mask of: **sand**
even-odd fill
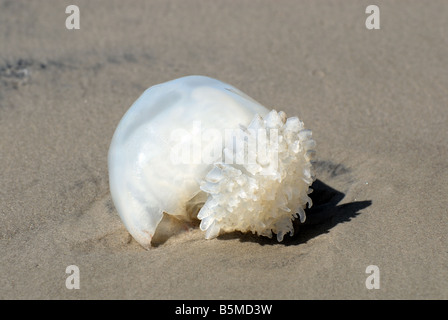
[[[448,205],[448,1],[375,1],[381,11],[381,30],[367,30],[365,9],[372,1],[118,1],[75,1],[81,12],[80,30],[65,29],[66,7],[74,1],[0,1],[0,299],[448,299],[447,209]],[[113,205],[108,187],[107,152],[114,131],[123,114],[147,87],[190,74],[208,75],[234,85],[266,106],[299,116],[312,131],[318,146],[315,210],[333,215],[319,224],[302,226],[295,236],[282,242],[236,233],[205,241],[199,228],[173,236],[147,252],[127,233]],[[66,268],[74,264],[80,269],[80,290],[66,289]],[[368,265],[379,266],[381,288],[368,290],[366,284]]]

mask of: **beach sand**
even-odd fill
[[[448,196],[448,1],[375,1],[380,9],[380,30],[366,30],[366,8],[372,1],[125,1],[13,1],[1,0],[0,11],[0,299],[448,299]],[[317,147],[315,206],[334,215],[318,225],[302,226],[295,236],[282,243],[248,234],[232,233],[208,241],[198,228],[173,236],[147,252],[126,231],[112,203],[108,182],[107,153],[112,136],[121,117],[147,87],[190,74],[208,75],[234,85],[267,107],[299,116],[312,131]],[[72,3],[80,7],[80,30],[67,30],[65,8]],[[80,271],[80,290],[66,289],[66,266],[77,265]],[[368,265],[379,266],[381,288],[368,290],[366,284]]]

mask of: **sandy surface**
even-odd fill
[[[448,206],[448,1],[375,1],[381,11],[381,30],[365,29],[365,9],[372,1],[162,1],[16,1],[1,0],[0,9],[0,298],[81,299],[91,298],[196,299],[333,299],[448,298],[447,210]],[[263,104],[299,116],[312,131],[318,144],[316,205],[332,213],[334,217],[316,226],[302,227],[296,236],[282,243],[240,234],[225,235],[207,242],[198,228],[174,237],[147,252],[132,239],[118,217],[111,200],[108,183],[107,152],[114,130],[125,111],[148,86],[190,74],[208,75],[232,84]],[[81,30],[65,29],[65,7],[75,2],[81,9]],[[73,264],[80,268],[81,290],[69,290],[65,287],[66,267]],[[366,266],[377,265],[380,270],[380,290],[366,290]]]

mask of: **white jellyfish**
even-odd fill
[[[306,205],[311,206],[310,187],[314,179],[312,164],[315,145],[310,132],[297,117],[287,118],[285,112],[269,110],[233,86],[211,78],[202,76],[189,76],[156,85],[146,90],[124,115],[115,132],[110,146],[108,158],[110,188],[113,201],[121,219],[132,236],[145,248],[149,248],[156,229],[165,214],[180,220],[188,221],[192,219],[201,219],[200,228],[208,239],[216,237],[221,233],[235,231],[250,232],[269,237],[274,233],[280,242],[287,233],[293,234],[293,219],[298,218],[304,222]]]

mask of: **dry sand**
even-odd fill
[[[196,299],[415,299],[448,299],[447,218],[448,199],[448,1],[374,1],[381,9],[381,30],[365,29],[365,9],[372,1],[89,1],[4,1],[0,1],[0,257],[0,299],[85,299],[89,298]],[[312,131],[318,146],[316,205],[332,213],[333,218],[314,226],[303,227],[296,236],[282,244],[249,235],[233,234],[206,241],[198,229],[178,235],[147,252],[130,237],[114,209],[108,188],[107,151],[117,123],[132,103],[149,86],[189,74],[209,75],[236,86],[263,104],[299,116]],[[65,7],[76,3],[81,9],[81,30],[65,29]],[[69,290],[65,287],[66,267],[73,264],[80,267],[81,289]],[[366,266],[377,265],[380,270],[380,290],[366,290]]]

